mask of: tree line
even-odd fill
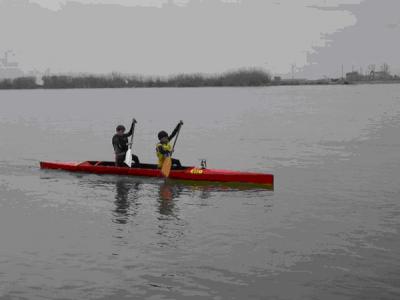
[[[0,81],[0,89],[34,89],[38,88],[51,89],[95,88],[136,88],[159,87],[208,87],[263,86],[268,84],[272,81],[270,74],[261,69],[252,68],[254,69],[241,69],[213,75],[199,74],[180,74],[167,77],[157,77],[133,75],[128,76],[119,74],[103,75],[51,75],[43,76],[40,83],[36,77],[24,77],[13,79],[7,79]]]

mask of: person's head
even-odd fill
[[[123,125],[118,125],[116,128],[116,132],[118,135],[122,135],[124,134],[126,129],[125,128]]]
[[[168,137],[168,133],[164,131],[160,131],[158,134],[158,138],[161,143],[164,144],[168,143],[169,141]]]

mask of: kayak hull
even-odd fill
[[[248,184],[261,186],[269,189],[273,189],[274,183],[274,176],[270,174],[224,170],[208,169],[202,169],[194,167],[184,167],[177,169],[172,169],[168,178],[179,180],[228,183],[237,184]],[[115,167],[114,162],[98,161],[72,162],[56,162],[44,161],[40,163],[41,169],[54,169],[75,172],[84,172],[98,174],[107,174],[133,176],[158,177],[163,177],[159,168],[153,164],[142,164],[138,167],[134,167],[130,168],[126,167]]]

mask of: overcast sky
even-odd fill
[[[378,65],[383,62],[390,63],[395,71],[399,67],[400,23],[400,0],[244,0],[240,1],[200,0],[74,0],[0,0],[0,51],[12,49],[24,70],[50,68],[52,72],[83,72],[106,73],[113,71],[128,73],[159,74],[163,75],[184,72],[219,72],[240,67],[263,67],[275,73],[288,73],[294,62],[300,71],[298,76],[319,77],[323,75],[334,76],[340,73],[341,63],[345,64],[346,70],[374,63]]]

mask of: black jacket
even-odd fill
[[[127,152],[128,148],[128,142],[129,144],[128,137],[130,137],[132,135],[133,129],[133,123],[132,125],[129,132],[125,134],[121,135],[115,134],[112,139],[112,143],[114,150],[115,154],[119,155],[124,154]]]

